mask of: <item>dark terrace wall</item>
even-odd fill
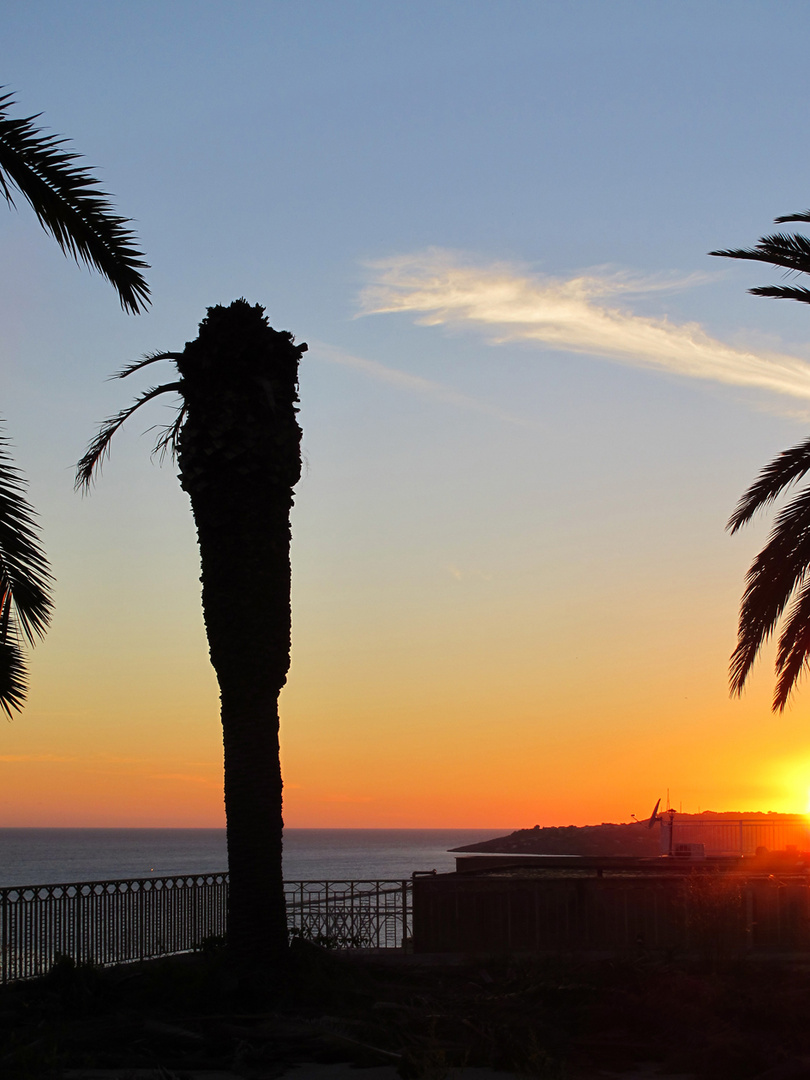
[[[748,951],[752,949],[810,950],[810,879],[806,876],[785,878],[693,871],[684,874],[646,873],[642,875],[538,877],[528,876],[479,877],[454,874],[417,878],[414,883],[414,951],[422,953],[516,953],[605,952],[630,954],[648,951]]]

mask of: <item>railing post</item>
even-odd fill
[[[9,952],[8,933],[8,909],[10,901],[8,889],[4,889],[1,915],[2,919],[2,926],[0,934],[0,948],[2,951],[0,954],[0,964],[2,968],[1,976],[3,985],[8,982],[8,956]]]
[[[347,928],[347,936],[350,941],[356,937],[356,927],[362,929],[362,919],[356,918],[355,893],[355,881],[350,881],[350,915]]]
[[[403,950],[406,948],[409,935],[408,932],[408,881],[403,879],[401,883],[402,911],[402,938],[401,945]]]

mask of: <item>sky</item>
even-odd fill
[[[104,279],[66,260],[24,203],[0,211],[1,414],[38,515],[57,584],[53,628],[32,654],[29,705],[10,722],[0,721],[0,826],[217,826],[224,823],[218,695],[203,633],[194,524],[171,463],[151,460],[153,429],[172,415],[158,403],[126,425],[91,496],[73,494],[73,468],[99,423],[149,385],[153,370],[120,384],[108,376],[148,351],[182,349],[210,306],[243,297],[266,308],[271,324],[310,344],[300,371],[305,467],[293,513],[293,652],[280,710],[288,827],[524,827],[629,820],[668,796],[676,809],[807,811],[810,807],[810,686],[803,684],[784,715],[772,715],[773,651],[766,651],[741,698],[729,698],[727,671],[746,568],[767,535],[767,517],[730,538],[724,526],[742,491],[773,455],[807,437],[810,421],[810,310],[745,292],[782,279],[768,266],[707,257],[712,249],[752,245],[777,217],[810,206],[805,3],[461,0],[383,4],[370,0],[26,2],[5,8],[1,83],[16,93],[18,112],[69,138],[134,225],[150,265],[151,310],[129,317]]]

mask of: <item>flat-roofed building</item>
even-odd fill
[[[774,852],[790,850],[798,852],[810,852],[810,817],[802,814],[710,812],[699,814],[685,814],[669,810],[660,815],[662,854],[689,855],[704,854],[708,857],[736,855],[754,855],[761,851]]]

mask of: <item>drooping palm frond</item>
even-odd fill
[[[737,645],[730,660],[730,681],[732,693],[741,693],[758,653],[783,617],[776,659],[777,682],[773,703],[774,711],[782,711],[805,667],[810,664],[810,488],[804,488],[778,515],[766,544],[750,565],[740,609]],[[733,534],[780,495],[810,472],[810,440],[806,440],[779,455],[763,469],[741,498],[726,526]],[[810,239],[800,234],[777,233],[760,239],[754,248],[711,251],[711,255],[765,262],[794,273],[810,273]],[[749,291],[755,295],[810,303],[810,288],[792,285],[755,287]],[[776,218],[776,223],[810,222],[809,210]]]
[[[187,405],[184,401],[179,408],[172,424],[165,427],[157,439],[152,453],[158,457],[161,464],[168,452],[174,460],[178,452],[180,434],[187,417],[188,409]]]
[[[756,512],[768,505],[789,487],[798,481],[810,471],[810,438],[781,453],[762,470],[752,485],[745,491],[726,526],[732,534],[753,518]]]
[[[28,689],[24,654],[21,645],[22,636],[31,644],[45,633],[50,620],[52,608],[51,588],[52,580],[48,564],[39,542],[34,513],[25,496],[25,482],[14,465],[7,450],[7,439],[0,433],[0,708],[9,715],[12,709],[20,709]]]
[[[96,268],[114,287],[125,310],[135,315],[149,305],[149,288],[141,272],[148,267],[128,220],[115,213],[108,194],[99,189],[99,181],[85,168],[77,165],[80,155],[65,148],[66,140],[56,136],[43,135],[35,123],[41,114],[14,119],[7,115],[15,103],[10,93],[0,95],[0,190],[10,205],[15,206],[12,189],[19,191],[30,204],[44,229],[51,233],[65,254]]]
[[[51,612],[51,575],[47,561],[39,542],[34,512],[25,498],[26,485],[6,449],[7,439],[0,434],[0,589],[11,594],[13,614],[28,641],[32,643],[46,632]]]
[[[778,515],[766,545],[754,560],[747,574],[745,591],[741,602],[738,632],[738,642],[730,663],[731,693],[740,693],[762,645],[769,640],[776,626],[795,594],[802,595],[807,581],[810,564],[810,489],[805,488]],[[781,632],[777,670],[781,680],[789,658],[791,668],[797,654],[791,650],[791,637],[795,635],[798,614],[807,607],[796,601]],[[774,708],[783,709],[790,689],[801,670],[801,665],[786,691],[778,691],[774,701]]]
[[[810,240],[800,234],[775,234],[770,236],[762,237],[753,248],[743,249],[727,249],[712,251],[709,255],[763,262],[793,271],[802,272],[810,272]]]
[[[764,262],[779,267],[785,268],[788,272],[810,273],[810,239],[800,234],[791,234],[778,233],[768,236],[762,237],[753,248],[741,249],[727,249],[711,251],[709,255]],[[751,294],[772,298],[790,299],[804,303],[810,303],[810,290],[801,287],[781,286],[765,286],[749,289]],[[782,216],[775,219],[776,224],[791,222],[803,222],[810,221],[810,210],[802,213]]]
[[[792,605],[781,633],[776,660],[777,683],[773,703],[774,711],[783,711],[794,687],[808,662],[810,655],[810,579],[805,578],[802,587]]]
[[[810,488],[803,488],[778,514],[767,543],[752,563],[746,578],[746,588],[741,602],[737,644],[730,661],[730,681],[732,693],[740,694],[761,647],[768,641],[787,609],[787,615],[781,629],[776,660],[777,683],[773,703],[774,711],[783,710],[810,656]],[[727,527],[733,533],[810,471],[810,439],[780,454],[766,466],[742,497]]]
[[[133,373],[138,371],[151,364],[159,361],[166,360],[178,361],[182,355],[175,352],[156,351],[144,355],[140,360],[128,365],[126,365],[112,376],[113,379],[122,379]]]
[[[13,710],[20,711],[24,705],[28,689],[28,681],[22,651],[15,642],[7,639],[0,641],[0,686],[2,690],[0,694],[0,708],[10,718]]]
[[[754,287],[748,290],[749,294],[771,298],[791,299],[804,303],[810,303],[810,290],[802,287],[780,286],[764,286],[762,287]]]
[[[77,466],[75,485],[76,490],[88,490],[92,483],[94,476],[100,469],[104,461],[109,455],[110,442],[115,434],[131,415],[143,405],[161,395],[172,392],[182,394],[183,382],[179,380],[174,382],[151,388],[140,395],[132,404],[104,422],[97,435],[90,444],[86,453],[80,460]],[[142,362],[132,366],[131,370],[136,370],[145,364]],[[131,372],[124,368],[121,378]],[[174,429],[176,421],[168,430]],[[156,356],[151,359],[162,358]]]

